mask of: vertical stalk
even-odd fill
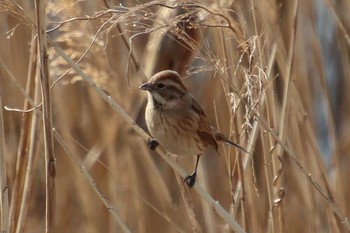
[[[279,124],[279,129],[278,138],[281,142],[285,141],[286,134],[285,133],[285,125],[288,120],[288,112],[289,92],[291,83],[292,69],[291,69],[293,61],[293,54],[295,43],[294,45],[297,29],[297,22],[298,4],[298,0],[294,2],[293,11],[293,22],[291,26],[291,34],[287,60],[285,84],[283,92],[283,97],[281,113]],[[272,165],[273,169],[274,177],[278,177],[278,159],[277,155],[282,155],[284,152],[284,150],[279,143],[278,145],[277,143],[276,154],[273,154],[272,161]],[[284,220],[283,209],[283,203],[280,203],[277,207],[277,216],[275,216],[278,220],[278,226],[277,230],[282,233],[285,232]],[[275,187],[275,196],[280,188],[277,184]]]
[[[22,115],[21,128],[18,148],[17,153],[16,172],[11,197],[11,201],[9,217],[9,233],[15,233],[18,225],[18,220],[20,213],[20,205],[22,198],[25,177],[25,173],[28,160],[28,147],[30,135],[30,124],[32,116],[32,113],[23,113]],[[29,98],[32,94],[30,88],[30,80],[31,79],[27,78],[26,91],[24,92]],[[27,98],[25,98],[24,103],[23,109],[29,109],[30,104]],[[12,75],[8,69],[6,68],[8,75]],[[16,79],[13,75],[13,79],[16,83]]]
[[[37,27],[38,35],[38,39],[40,76],[42,96],[42,107],[43,125],[44,141],[46,172],[46,217],[45,215],[46,228],[45,232],[50,233],[54,232],[54,222],[55,216],[54,212],[55,202],[55,177],[56,173],[54,151],[53,142],[52,121],[52,117],[50,89],[48,66],[47,40],[46,29],[46,24],[45,20],[46,18],[44,2],[43,0],[35,0],[36,10]]]
[[[39,155],[36,151],[36,148],[39,140],[37,135],[40,130],[37,126],[40,121],[40,115],[39,111],[36,111],[37,114],[32,114],[30,126],[28,124],[28,131],[28,136],[27,163],[27,167],[24,179],[23,190],[18,219],[16,230],[16,233],[26,232],[26,222],[28,217],[29,207],[28,202],[29,204],[31,196],[33,189],[34,171],[36,168],[36,161]],[[30,55],[26,90],[29,95],[34,97],[34,106],[37,106],[41,102],[39,81],[36,73],[37,69],[36,67],[37,63],[37,39],[35,35],[33,35],[31,51]],[[28,99],[25,103],[29,104]]]
[[[4,126],[2,110],[3,109],[2,104],[2,100],[0,96],[0,232],[8,232],[9,230],[9,211],[8,194],[8,190],[6,178],[6,172],[5,155],[4,130]]]

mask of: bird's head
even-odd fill
[[[187,97],[189,95],[186,88],[183,84],[181,80],[180,76],[177,72],[169,70],[165,70],[155,74],[155,75],[151,77],[147,83],[145,83],[139,87],[142,90],[148,91],[151,96],[155,106],[161,106],[166,109],[167,108],[176,108],[182,106],[184,101]]]

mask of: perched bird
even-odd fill
[[[145,113],[146,123],[149,130],[154,139],[149,139],[149,146],[153,151],[158,144],[162,145],[167,151],[173,154],[188,156],[186,155],[197,156],[194,172],[183,180],[189,187],[193,187],[195,183],[197,173],[197,169],[200,157],[203,151],[209,146],[218,151],[218,142],[224,142],[229,145],[240,149],[248,153],[243,147],[229,140],[225,136],[210,125],[200,105],[188,91],[182,82],[178,73],[171,70],[165,70],[155,74],[148,82],[140,86],[139,88],[148,92],[148,101]]]

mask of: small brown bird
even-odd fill
[[[202,152],[209,146],[213,147],[217,152],[218,148],[218,142],[224,142],[229,145],[240,149],[248,153],[244,148],[230,140],[211,126],[198,102],[194,98],[187,90],[183,84],[178,73],[171,70],[165,70],[156,74],[146,83],[138,87],[142,90],[148,91],[148,103],[146,109],[145,115],[147,127],[154,138],[149,140],[149,146],[153,151],[158,144],[162,145],[168,152],[178,155],[198,155],[193,173],[184,179],[188,186],[192,188],[195,183],[198,164]]]

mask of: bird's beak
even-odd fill
[[[146,83],[142,84],[139,88],[139,89],[147,91],[151,91],[152,89],[152,87],[150,83]]]

